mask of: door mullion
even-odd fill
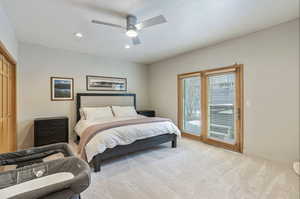
[[[202,101],[201,105],[202,107],[202,137],[201,137],[204,142],[207,138],[207,134],[208,130],[207,125],[207,85],[206,78],[207,80],[205,73],[202,73],[202,85],[201,87],[202,93],[201,92],[202,96],[201,97]]]

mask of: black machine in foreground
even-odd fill
[[[0,168],[2,172],[0,170],[0,198],[25,199],[80,199],[80,193],[84,191],[90,184],[90,169],[88,164],[82,160],[75,157],[67,144],[59,143],[10,153],[0,154]],[[58,154],[62,155],[58,158],[48,159],[51,155],[53,157]],[[12,167],[15,166],[15,168],[5,169],[5,167]]]

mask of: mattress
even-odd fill
[[[88,162],[90,162],[94,156],[105,151],[108,148],[113,148],[119,145],[125,145],[130,144],[138,140],[152,137],[165,134],[175,134],[180,137],[180,131],[174,123],[167,121],[164,122],[148,123],[118,127],[105,130],[99,133],[93,137],[85,147],[86,155]],[[77,123],[74,130],[80,137],[84,131],[89,127],[94,125],[112,122],[125,120],[138,119],[144,117],[144,116],[139,115],[134,117],[122,117],[104,118],[100,120],[95,121],[81,120]]]

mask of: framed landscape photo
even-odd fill
[[[127,79],[125,78],[112,77],[96,76],[86,76],[86,82],[87,90],[90,91],[127,91]]]
[[[73,100],[74,98],[74,82],[73,78],[55,77],[51,77],[51,100],[54,101],[62,101]]]

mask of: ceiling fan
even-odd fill
[[[116,24],[109,23],[97,20],[92,20],[92,23],[110,26],[113,27],[124,29],[126,30],[126,35],[131,38],[134,45],[138,45],[142,43],[141,42],[138,36],[138,31],[140,31],[142,29],[167,22],[166,18],[162,15],[156,16],[138,23],[137,18],[136,16],[132,15],[128,15],[126,18],[126,27]]]

